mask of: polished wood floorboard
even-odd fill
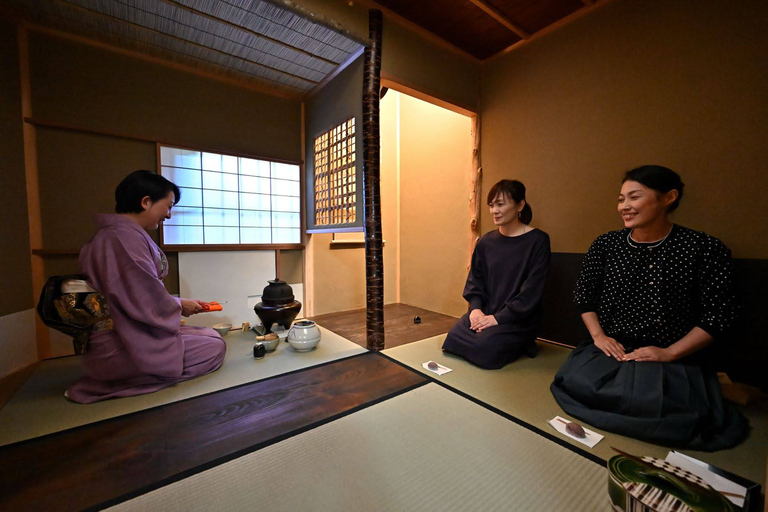
[[[391,348],[431,337],[448,332],[458,319],[454,317],[430,311],[405,304],[390,304],[384,306],[385,348]],[[361,346],[366,347],[366,309],[361,309],[315,316],[310,318],[323,327]],[[412,321],[418,315],[421,319],[421,324],[416,324]]]
[[[128,495],[139,494],[159,485],[230,459],[337,416],[427,382],[426,378],[375,353],[367,353],[324,365],[172,404],[0,448],[0,510],[80,510]]]

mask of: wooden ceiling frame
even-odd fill
[[[405,83],[404,81],[385,72],[381,72],[381,86],[388,88],[453,112],[472,118],[479,116],[479,108],[470,106],[458,104],[455,102],[444,99],[440,94],[433,91],[428,91],[421,87],[414,85]]]
[[[161,31],[122,19],[108,14],[71,3],[65,0],[48,0],[76,10],[99,16],[129,26],[187,44],[231,58],[235,60],[239,60],[299,80],[306,82],[315,86],[318,81],[302,77],[244,57],[239,57],[220,50],[185,39],[174,36]],[[275,82],[286,88],[297,88],[288,84],[284,84],[268,78],[255,75],[253,76],[263,80]]]
[[[532,35],[522,28],[492,6],[483,0],[470,0],[471,3],[478,7],[504,26],[524,40],[529,39]]]
[[[570,23],[584,15],[612,1],[613,0],[582,0],[585,6],[581,8],[532,34],[530,38],[519,41],[496,53],[486,58],[481,62],[484,64],[494,61],[516,49],[532,41],[548,34]]]
[[[376,9],[381,11],[385,16],[385,21],[391,20],[406,28],[431,42],[460,56],[475,64],[480,64],[484,61],[464,50],[399,14],[373,0],[357,0],[357,3],[370,9]]]
[[[318,92],[352,63],[364,53],[365,47],[361,46],[358,50],[352,53],[345,61],[340,64],[311,90],[304,94],[301,101],[306,101]]]
[[[334,61],[312,53],[306,50],[297,47],[247,28],[224,19],[185,5],[175,0],[158,0],[164,3],[171,5],[180,9],[205,18],[253,35],[263,39],[272,43],[305,55],[331,65],[336,66],[340,64]]]

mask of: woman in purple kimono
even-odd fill
[[[91,332],[88,350],[81,360],[85,376],[73,384],[65,394],[71,401],[89,403],[111,398],[146,394],[214,371],[221,366],[226,350],[224,340],[212,328],[181,326],[181,315],[190,316],[203,310],[198,300],[173,298],[167,291],[162,281],[168,271],[167,258],[146,231],[157,229],[165,219],[171,218],[171,209],[181,196],[177,186],[160,175],[147,171],[135,171],[123,180],[116,189],[116,214],[103,214],[96,217],[99,232],[81,249],[79,262],[89,284],[104,297],[111,313],[114,328]]]

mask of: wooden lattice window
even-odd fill
[[[314,147],[314,187],[315,209],[315,225],[319,227],[348,224],[356,221],[356,178],[355,155],[355,121],[354,117],[315,138]]]

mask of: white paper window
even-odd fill
[[[167,246],[179,245],[296,244],[301,243],[301,199],[300,170],[298,165],[164,146],[160,146],[161,174],[179,187],[182,198],[172,210],[172,217],[163,223],[163,244]]]

